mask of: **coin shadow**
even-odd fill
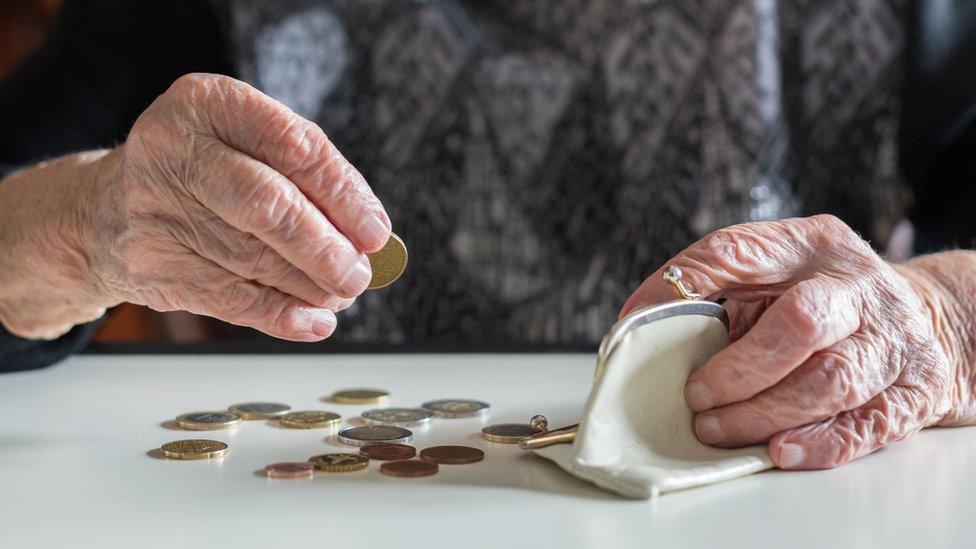
[[[160,423],[159,425],[165,429],[169,430],[185,432],[187,430],[180,428],[178,423],[174,420],[167,420]]]
[[[167,459],[160,448],[155,448],[148,451],[145,454],[152,458],[162,460],[167,460]]]

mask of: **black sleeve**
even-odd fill
[[[24,166],[46,158],[72,152],[114,145],[122,141],[137,116],[178,77],[189,72],[229,72],[223,57],[223,40],[208,2],[197,0],[102,0],[97,2],[65,1],[57,24],[45,45],[0,83],[0,179],[15,166]],[[83,348],[91,338],[97,322],[76,327],[57,341],[25,340],[12,335],[0,326],[0,372],[47,366]]]
[[[916,251],[922,253],[957,247],[971,248],[976,244],[976,56],[971,52],[976,51],[976,3],[963,0],[919,0],[914,3],[907,35],[907,56],[900,144],[900,157],[903,170],[914,194],[912,221],[916,230]]]

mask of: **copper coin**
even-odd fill
[[[412,459],[416,454],[416,448],[412,446],[404,444],[390,443],[392,444],[372,444],[364,446],[360,448],[360,454],[372,460],[385,461]]]
[[[290,478],[311,477],[314,475],[315,467],[311,462],[281,462],[269,465],[265,467],[265,471],[268,477],[283,478]]]
[[[474,447],[462,446],[447,445],[425,448],[420,453],[420,459],[428,463],[449,464],[466,464],[475,463],[483,460],[485,455],[483,451]]]
[[[433,475],[438,472],[438,464],[430,463],[412,459],[408,460],[391,461],[381,464],[380,468],[380,472],[387,475],[398,477],[420,477]]]

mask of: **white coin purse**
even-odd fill
[[[765,446],[730,449],[713,448],[700,443],[695,436],[692,425],[694,412],[684,401],[683,390],[688,374],[728,344],[727,314],[722,306],[713,302],[699,300],[685,289],[680,280],[680,271],[673,268],[664,276],[685,298],[633,312],[612,326],[601,344],[593,387],[586,402],[578,428],[552,431],[524,439],[520,446],[553,461],[569,473],[626,497],[647,499],[666,492],[700,486],[738,477],[773,467]],[[565,440],[572,440],[572,444],[554,444]]]

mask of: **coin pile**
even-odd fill
[[[414,433],[405,427],[428,425],[433,419],[482,418],[491,414],[491,406],[487,402],[465,399],[443,399],[425,402],[418,408],[391,407],[368,409],[359,418],[368,425],[343,428],[334,437],[339,443],[360,448],[358,452],[334,452],[313,456],[305,461],[284,461],[267,465],[263,470],[269,478],[313,478],[316,472],[347,473],[366,470],[371,460],[380,461],[379,473],[396,477],[422,477],[437,474],[440,465],[459,465],[476,463],[485,460],[485,452],[478,448],[459,445],[444,445],[427,447],[419,451],[408,443],[413,440]],[[230,405],[226,411],[191,412],[177,416],[176,425],[183,429],[198,431],[231,427],[245,420],[270,420],[283,427],[298,429],[318,429],[338,426],[343,418],[337,413],[318,410],[292,411],[290,405],[274,402],[248,402]],[[166,443],[158,450],[165,458],[185,460],[212,459],[227,455],[229,448],[225,442],[202,439],[186,439]],[[515,444],[530,435],[547,432],[548,424],[544,416],[534,416],[527,424],[509,423],[489,425],[482,429],[482,437],[489,442]],[[389,399],[389,392],[378,389],[347,389],[334,392],[328,401],[341,404],[385,404]]]

